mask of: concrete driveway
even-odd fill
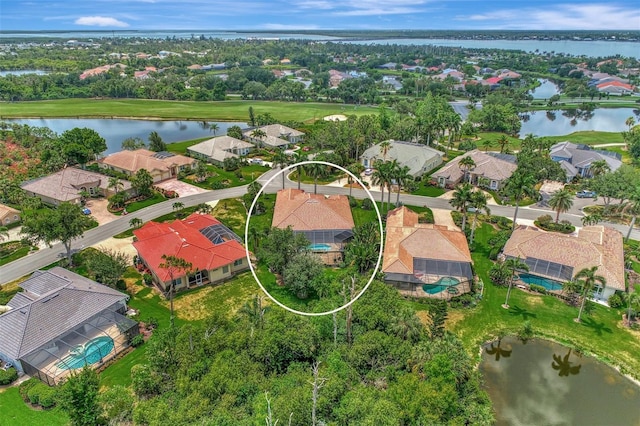
[[[96,199],[90,199],[86,201],[85,206],[91,210],[91,216],[98,221],[100,225],[110,222],[119,217],[109,212],[107,208],[108,204],[108,200],[105,198],[98,198]]]
[[[159,187],[165,190],[171,191],[175,191],[180,197],[184,197],[188,196],[208,192],[204,189],[175,179],[170,179],[162,182],[156,183],[155,186]]]

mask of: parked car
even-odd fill
[[[252,164],[263,165],[263,160],[260,158],[254,158],[250,160],[251,165]]]
[[[8,362],[6,362],[2,368],[2,370],[6,371],[13,366],[12,363]]]
[[[90,209],[85,207],[85,208],[82,209],[83,214],[88,215],[92,214]]]
[[[367,177],[368,176],[372,175],[373,171],[373,169],[369,168],[367,168],[364,173]]]
[[[597,196],[596,192],[592,191],[585,190],[581,190],[576,193],[577,198],[597,198]]]

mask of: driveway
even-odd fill
[[[174,191],[181,197],[193,195],[208,192],[204,189],[175,179],[169,179],[154,185],[168,191]]]
[[[86,201],[85,207],[88,207],[91,211],[91,216],[101,225],[114,220],[119,217],[109,212],[107,208],[108,204],[108,200],[105,198],[98,198],[96,199],[90,199]]]

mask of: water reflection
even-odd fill
[[[501,347],[502,339],[499,339],[496,346],[496,342],[492,342],[488,348],[485,348],[486,353],[489,355],[495,355],[495,361],[499,361],[501,357],[502,358],[506,358],[511,357],[512,349],[506,349]]]
[[[560,377],[567,377],[570,375],[575,375],[580,374],[581,364],[577,365],[571,365],[574,363],[570,359],[572,349],[569,349],[568,353],[563,357],[559,354],[554,354],[553,357],[552,368],[557,371]]]
[[[537,137],[566,135],[578,131],[589,131],[620,132],[629,130],[626,124],[627,119],[635,115],[635,109],[629,108],[585,108],[570,110],[551,110],[544,113],[535,114],[532,112],[525,112],[521,115],[527,115],[529,119],[521,121],[521,128],[520,132],[521,138],[528,134],[532,134]]]
[[[554,343],[532,338],[526,346],[515,337],[506,337],[484,347],[480,367],[485,387],[493,403],[496,414],[496,424],[501,425],[597,425],[617,426],[640,425],[640,388],[613,368],[585,356],[581,357],[570,349]],[[500,355],[496,363],[496,353]],[[509,352],[508,356],[504,355],[505,350]]]

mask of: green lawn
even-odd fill
[[[181,120],[235,121],[244,122],[248,121],[248,108],[252,106],[255,114],[269,113],[279,121],[314,121],[328,115],[339,114],[353,114],[358,115],[377,114],[377,108],[362,106],[358,107],[327,103],[302,103],[271,101],[252,101],[236,100],[205,102],[149,100],[128,99],[124,100],[70,99],[61,100],[1,103],[1,118],[56,117],[103,117],[107,118],[126,117],[144,118],[150,117],[168,120],[172,119]]]
[[[130,213],[141,209],[161,202],[166,201],[166,199],[163,195],[158,192],[154,192],[152,196],[144,200],[140,201],[133,202],[126,205],[126,209],[128,213]],[[123,213],[121,212],[116,213],[116,215],[120,215]]]
[[[10,253],[5,256],[0,257],[0,266],[4,265],[27,255],[32,247],[25,245],[21,244],[19,248],[16,249]],[[3,244],[4,245],[15,242],[8,242]],[[38,249],[37,247],[33,247],[34,249]]]
[[[235,173],[238,171],[226,171],[222,168],[211,165],[206,165],[210,175],[202,182],[195,181],[195,175],[191,175],[181,180],[185,182],[208,190],[215,189],[220,189],[245,185],[251,182],[270,169],[269,167],[257,165],[250,165],[244,166],[238,169],[242,179]]]
[[[177,154],[186,155],[187,151],[187,148],[198,143],[208,140],[214,137],[212,133],[211,137],[207,137],[199,138],[188,140],[167,144],[167,151],[169,151]]]
[[[0,392],[0,425],[5,426],[13,425],[17,426],[28,425],[64,426],[69,423],[69,419],[66,414],[58,408],[54,408],[49,410],[36,410],[32,409],[25,404],[21,398],[17,387],[12,387]]]
[[[487,241],[495,231],[488,225],[484,224],[476,230],[475,250],[472,255],[476,272],[485,284],[483,298],[477,307],[469,310],[463,309],[450,309],[449,328],[460,337],[469,350],[475,355],[479,344],[500,334],[514,334],[529,320],[537,335],[549,338],[591,354],[611,364],[621,366],[624,372],[640,374],[640,338],[621,326],[621,310],[607,308],[596,304],[591,315],[584,315],[581,323],[574,322],[578,309],[567,305],[562,301],[554,297],[527,293],[516,288],[512,290],[509,303],[511,307],[508,311],[501,307],[505,300],[507,289],[493,285],[487,275],[492,262],[487,258],[488,250]]]
[[[446,191],[445,189],[438,186],[433,186],[428,184],[428,179],[424,179],[419,183],[417,191],[410,192],[411,194],[416,195],[433,197],[437,197],[445,193]]]

